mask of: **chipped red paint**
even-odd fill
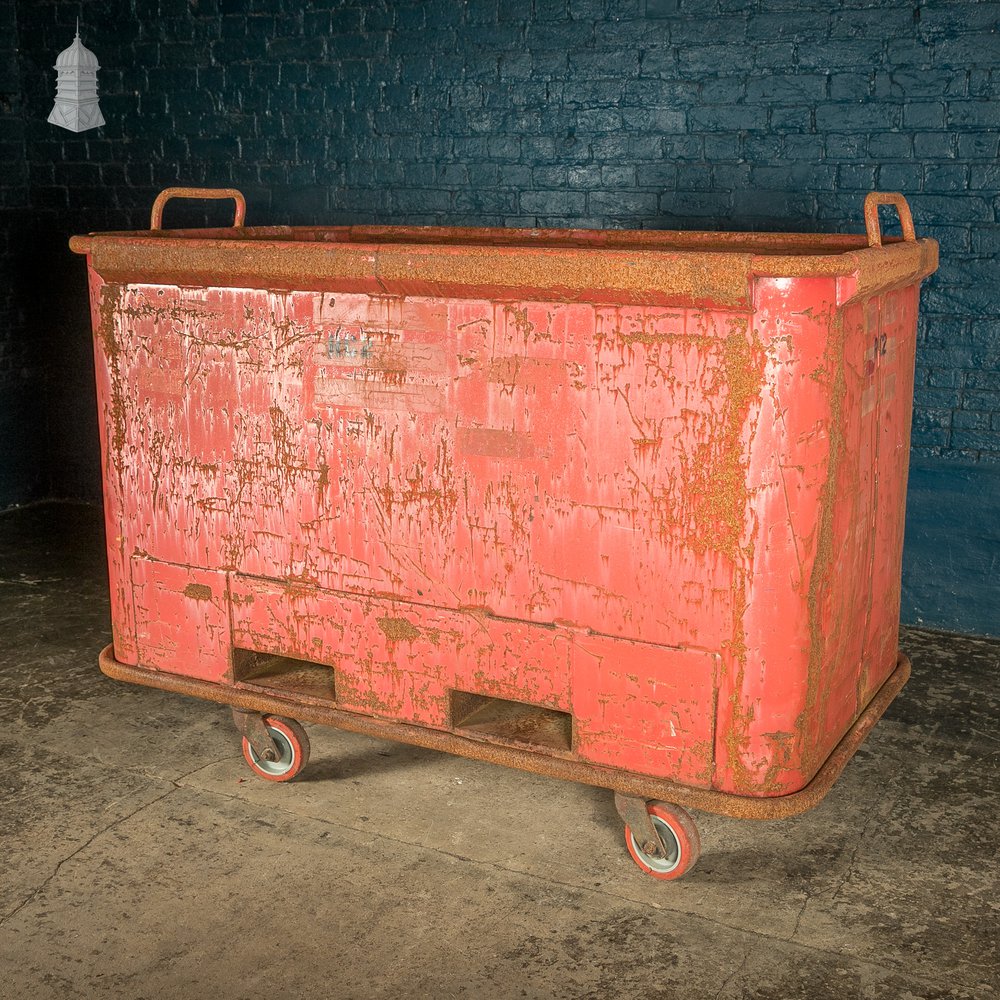
[[[530,704],[572,716],[572,746],[536,752],[742,796],[780,796],[799,791],[821,767],[896,667],[901,547],[919,281],[937,262],[933,240],[864,247],[864,239],[715,235],[704,295],[654,289],[615,296],[580,234],[552,234],[551,245],[560,247],[559,286],[533,288],[531,298],[442,279],[439,293],[414,248],[412,277],[389,293],[358,262],[382,251],[340,248],[322,281],[245,288],[218,275],[194,287],[162,270],[143,278],[141,233],[76,239],[77,248],[111,247],[103,275],[89,256],[107,508],[115,655],[119,662],[246,690],[260,680],[241,673],[235,649],[306,660],[333,673],[322,694],[297,694],[302,702],[438,730],[453,730],[452,691]],[[159,234],[184,276],[229,243],[243,254],[252,231],[215,231],[209,240]],[[430,246],[436,267],[453,252],[463,275],[472,274],[470,232],[436,231]],[[404,275],[411,230],[384,239]],[[485,249],[501,243],[496,231],[483,231]],[[685,258],[684,237],[664,257]]]

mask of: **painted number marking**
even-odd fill
[[[368,359],[372,352],[372,342],[366,337],[360,337],[354,334],[350,335],[342,335],[338,329],[337,333],[331,333],[328,337],[326,343],[326,358],[355,358]]]

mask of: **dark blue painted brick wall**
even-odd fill
[[[20,344],[14,342],[14,332],[20,325],[22,320],[15,295],[14,266],[14,229],[18,218],[26,211],[28,204],[28,185],[23,118],[20,107],[20,84],[17,67],[16,24],[13,4],[0,6],[0,383],[6,391],[23,362]]]
[[[25,133],[17,55],[16,11],[13,3],[1,3],[0,8],[0,509],[38,496],[45,490],[45,416],[40,402],[43,397],[43,371],[26,326],[20,276],[22,265],[20,250],[29,220],[29,191]]]
[[[524,226],[549,225],[860,231],[862,197],[874,187],[905,192],[919,231],[941,241],[942,266],[923,293],[913,443],[920,460],[1000,465],[1000,329],[998,135],[1000,124],[1000,4],[970,0],[474,0],[336,1],[294,5],[281,0],[95,0],[84,5],[83,38],[100,57],[105,128],[76,137],[44,124],[52,93],[54,55],[70,41],[80,3],[61,0],[16,0],[35,252],[47,265],[46,289],[64,289],[73,310],[49,295],[30,317],[50,359],[50,444],[57,492],[97,491],[82,311],[82,271],[60,248],[73,230],[144,226],[155,191],[169,184],[237,185],[247,193],[252,223],[394,222]],[[169,222],[201,222],[202,208],[171,207]],[[230,209],[222,205],[206,216],[219,223]]]

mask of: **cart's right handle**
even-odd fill
[[[869,247],[882,247],[882,237],[878,210],[881,205],[890,205],[895,207],[899,216],[904,241],[915,242],[916,238],[912,215],[905,197],[900,193],[878,192],[871,192],[865,197],[864,206],[864,214],[867,237]]]
[[[240,227],[244,224],[246,209],[245,199],[242,193],[235,189],[188,188],[179,187],[173,187],[162,190],[155,200],[151,212],[150,229],[154,231],[162,229],[162,218],[164,206],[171,198],[178,198],[212,200],[219,200],[232,198],[235,202],[235,214],[234,227]]]

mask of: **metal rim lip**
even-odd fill
[[[263,772],[271,776],[278,777],[286,774],[293,769],[297,761],[296,747],[283,731],[271,725],[267,725],[268,732],[281,753],[277,761],[267,761],[259,757],[251,745],[247,742],[247,748],[253,764]]]
[[[682,864],[683,858],[680,841],[669,824],[657,815],[651,813],[650,818],[656,830],[665,853],[663,858],[655,858],[649,855],[640,847],[631,831],[629,833],[632,848],[645,865],[658,874],[667,874],[673,872]]]

